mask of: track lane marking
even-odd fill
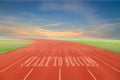
[[[32,68],[26,75],[23,80],[26,80],[33,70],[35,68]]]
[[[25,76],[23,79],[23,80],[27,80],[28,77],[32,72],[34,68],[34,66]],[[45,53],[46,53],[50,50],[47,49],[45,49]]]
[[[59,68],[59,80],[61,80],[61,68]]]
[[[13,66],[18,63],[25,59],[27,57],[32,55],[32,52],[31,55],[26,56],[14,63],[5,68],[0,71],[0,73],[4,72],[5,71]]]
[[[119,70],[111,65],[105,62],[98,58],[94,56],[92,56],[101,62],[109,67],[114,70],[118,72],[120,72],[120,70]]]
[[[120,58],[115,58],[118,57],[119,55],[116,54],[116,55],[114,55],[111,52],[106,52],[112,54],[113,56],[110,55],[106,55],[106,54],[105,55],[103,51],[97,49],[97,50],[96,49],[93,49],[96,52],[102,53],[102,55],[106,56],[106,57],[111,57],[112,59],[120,61]],[[101,54],[100,54],[101,55]],[[117,56],[116,55],[117,55]],[[114,56],[114,57],[113,57]]]
[[[92,55],[91,56],[95,58],[101,62],[108,67],[114,70],[115,71],[120,73],[120,70],[111,65],[107,63],[101,59]],[[90,53],[92,53],[91,50]],[[88,55],[90,55],[89,53]],[[95,54],[95,53],[94,52],[94,54]],[[102,55],[101,54],[101,56],[102,56]]]
[[[89,74],[91,75],[94,80],[97,80],[93,73],[87,68],[86,68]]]
[[[93,57],[101,62],[107,66],[115,71],[120,73],[120,70],[119,70],[111,65],[98,58],[92,55],[88,54],[89,55]],[[85,49],[84,51],[87,53]],[[79,52],[78,49],[77,51]],[[91,52],[90,51],[90,53],[91,53]]]
[[[58,80],[61,80],[61,68],[59,66],[59,72],[58,77],[59,75]],[[59,52],[58,53],[58,57],[60,57],[62,51],[63,50],[59,48],[58,50]]]

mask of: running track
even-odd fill
[[[33,44],[17,50],[9,52],[5,54],[0,55],[0,80],[120,80],[120,55],[113,52],[90,46],[77,43],[70,42],[64,41],[53,40],[37,39],[31,39],[35,41],[34,42]],[[66,56],[73,57],[81,57],[81,61],[82,63],[77,65],[77,66],[73,64],[73,65],[66,66],[63,61],[63,63],[62,66],[51,66],[53,61],[52,59],[48,66],[38,66],[37,63],[35,60],[26,66],[25,63],[28,60],[33,57],[34,59],[35,57],[37,62],[38,58],[47,57],[58,57],[65,58]],[[90,57],[93,61],[94,59],[93,63],[92,61],[88,61],[89,63],[84,62],[85,59],[83,60],[82,60],[85,56],[85,58]],[[94,60],[95,61],[95,62],[93,65]],[[35,66],[35,62],[36,64],[37,66]],[[33,64],[34,61],[34,66]],[[90,64],[92,65],[89,65]]]

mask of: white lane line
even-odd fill
[[[59,68],[59,80],[61,80],[61,68]]]
[[[86,67],[87,70],[94,80],[97,80],[93,73],[87,68]]]
[[[35,68],[32,68],[26,75],[23,80],[26,80],[33,70]]]
[[[27,57],[32,55],[27,55],[29,56],[26,56],[14,63],[5,68],[0,71],[0,73],[4,72],[5,71],[13,66],[26,58]]]
[[[92,56],[101,62],[109,67],[114,70],[118,72],[120,72],[120,70],[119,70],[111,65],[107,63],[101,59],[97,58],[98,57]]]
[[[95,58],[110,68],[116,71],[116,72],[120,72],[120,70],[107,63],[101,59],[98,58],[92,55],[88,54],[89,55]],[[90,53],[91,53],[91,52],[90,51]]]

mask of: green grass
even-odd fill
[[[15,39],[0,39],[0,54],[4,54],[3,53],[11,51],[17,49],[24,47],[33,43],[34,42],[29,40]]]
[[[53,39],[60,40],[66,40],[80,43],[94,46],[100,48],[101,48],[112,51],[120,53],[120,40],[115,40],[101,39],[86,39],[72,38],[55,38]]]

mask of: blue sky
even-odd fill
[[[116,39],[120,39],[120,1],[76,1],[78,0],[74,1],[43,1],[45,0],[39,1],[9,1],[5,0],[7,1],[0,1],[0,37],[66,37],[85,38],[103,38]]]

